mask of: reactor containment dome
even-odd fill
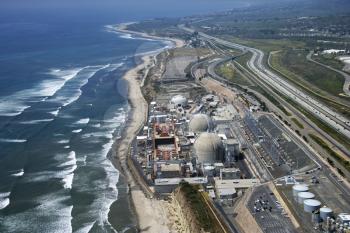
[[[203,132],[207,132],[212,130],[213,128],[213,123],[211,119],[208,115],[204,114],[194,114],[192,118],[189,123],[189,127],[190,131],[197,133]]]
[[[194,144],[194,149],[199,163],[213,163],[218,161],[222,162],[224,157],[224,147],[220,137],[213,133],[209,133],[205,132],[200,134],[200,135],[196,140]]]
[[[188,103],[187,98],[181,95],[176,95],[172,97],[170,103],[175,105],[176,106],[183,106],[181,107],[187,106]]]

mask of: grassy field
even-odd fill
[[[299,122],[296,118],[291,118],[291,119],[300,129],[304,129],[304,128],[303,124]]]
[[[290,78],[291,79],[296,82],[301,82],[302,85],[306,85],[310,87],[313,91],[319,94],[323,93],[316,89],[319,89],[328,93],[334,96],[339,96],[339,94],[343,93],[343,89],[344,77],[341,75],[335,72],[320,66],[311,62],[307,61],[306,57],[309,51],[301,50],[287,49],[289,50],[283,50],[277,53],[272,54],[270,62],[273,67]]]
[[[243,39],[230,36],[224,36],[223,38],[233,42],[251,47],[258,48],[267,54],[273,51],[291,49],[301,49],[305,47],[305,43],[304,43],[300,41],[296,41],[284,39]]]
[[[344,66],[344,62],[343,64],[340,60],[336,59],[337,55],[331,54],[321,54],[317,56],[312,56],[312,60],[313,58],[314,60],[324,64],[327,65],[328,65],[336,69],[341,70]]]
[[[348,103],[349,98],[345,97],[341,99],[330,93],[330,91],[327,92],[320,89],[314,85],[310,85],[310,82],[308,82],[300,76],[294,72],[291,68],[287,68],[287,65],[281,65],[281,60],[284,60],[283,55],[280,54],[283,52],[279,52],[275,53],[272,53],[270,59],[270,64],[273,69],[292,82],[297,86],[303,90],[309,93],[336,110],[341,113],[345,116],[350,117],[350,113],[349,102]],[[342,92],[343,83],[337,79],[334,84],[326,79],[323,83],[318,81],[325,89],[328,85],[334,88],[329,88],[335,90],[336,88],[336,93]],[[314,68],[320,77],[326,76],[321,73]],[[310,67],[314,65],[320,68],[319,66],[309,61]],[[308,70],[307,66],[303,65],[304,69]],[[326,70],[325,72],[330,70],[321,67],[322,69]],[[340,75],[343,81],[345,79]],[[305,72],[310,72],[309,70]]]
[[[252,84],[245,78],[236,71],[233,66],[231,62],[225,62],[227,63],[220,64],[220,65],[216,67],[215,72],[219,75],[234,83],[239,84],[237,85],[248,86]]]

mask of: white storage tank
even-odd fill
[[[307,192],[309,190],[307,185],[305,184],[297,184],[292,187],[294,199],[296,201],[298,201],[298,193],[301,192]]]
[[[320,216],[323,221],[326,221],[328,217],[332,217],[333,216],[333,212],[332,209],[329,208],[324,206],[325,207],[320,208]]]
[[[304,211],[307,212],[311,213],[312,212],[316,210],[320,209],[321,205],[321,202],[317,200],[313,199],[308,199],[304,200]]]
[[[309,199],[314,199],[315,197],[315,195],[313,193],[309,192],[299,192],[297,195],[297,200],[299,204],[303,204],[304,202],[304,200]]]

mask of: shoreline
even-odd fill
[[[116,31],[123,33],[140,36],[140,37],[145,38],[163,41],[172,41],[175,45],[176,48],[183,47],[185,44],[186,43],[182,40],[177,38],[163,37],[155,36],[147,34],[148,33],[133,31],[127,30],[127,26],[138,22],[130,22],[128,23],[123,23],[115,25],[116,27]]]
[[[167,216],[167,202],[151,198],[147,198],[139,186],[136,179],[132,174],[128,166],[128,153],[132,141],[146,121],[148,112],[148,104],[144,98],[141,88],[142,76],[139,72],[146,67],[149,67],[152,63],[154,55],[144,55],[141,59],[142,62],[125,73],[122,79],[127,82],[128,90],[128,103],[130,108],[128,114],[126,123],[121,133],[121,137],[115,140],[112,147],[112,152],[111,161],[116,168],[120,168],[120,173],[124,176],[129,188],[130,205],[135,213],[138,230],[141,232],[163,232],[161,233],[171,232],[168,226],[169,224]],[[179,39],[157,37],[148,35],[144,33],[129,31],[124,28],[129,24],[119,24],[117,31],[122,33],[126,33],[152,39],[172,41],[175,48],[182,47],[185,42]]]

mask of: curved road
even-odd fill
[[[317,117],[326,123],[345,136],[350,139],[350,120],[344,117],[323,104],[314,99],[305,93],[301,91],[291,84],[282,78],[275,74],[269,70],[263,65],[263,61],[264,53],[260,50],[230,42],[199,32],[199,36],[230,48],[238,49],[244,51],[242,52],[250,51],[253,55],[247,64],[250,69],[263,81],[273,87],[281,93],[287,96],[309,111]],[[179,27],[189,32],[193,33],[195,30],[180,25]]]

